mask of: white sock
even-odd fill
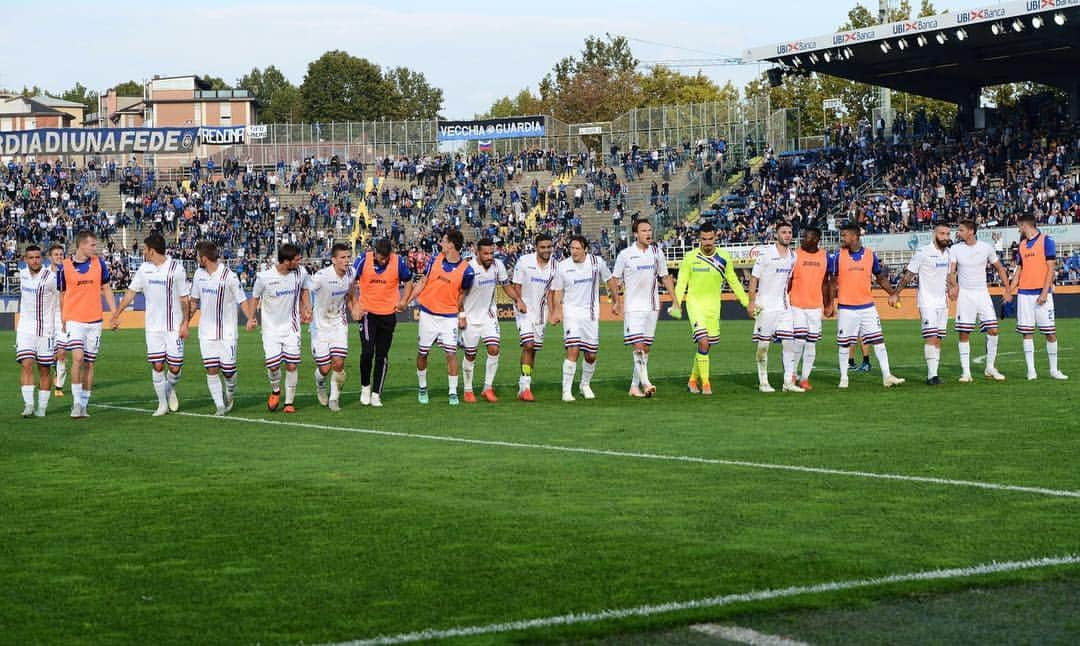
[[[486,361],[484,383],[485,390],[491,389],[493,386],[494,380],[497,373],[499,362],[499,355],[492,355],[488,354]]]
[[[596,362],[591,363],[584,361],[582,367],[582,376],[580,385],[583,387],[590,385],[593,376],[596,370]]]
[[[91,394],[91,390],[83,388],[80,394],[80,404],[83,409],[87,409]]]
[[[938,372],[940,360],[940,348],[930,345],[924,345],[924,356],[927,364],[928,372],[928,379],[938,376]]]
[[[38,390],[38,396],[37,409],[42,412],[46,411],[52,394],[51,390]]]
[[[462,365],[462,374],[464,385],[464,392],[473,392],[473,387],[475,364],[475,360],[464,359]]]
[[[82,384],[77,382],[73,381],[71,385],[71,389],[72,393],[73,403],[80,405],[82,400],[81,396],[82,388]]]
[[[649,354],[644,351],[634,353],[635,365],[636,369],[635,371],[641,386],[647,386],[652,385],[648,373]]]
[[[268,369],[267,372],[272,391],[276,392],[280,392],[281,380],[281,370],[280,367],[276,369]]]
[[[56,370],[55,387],[59,389],[63,389],[66,379],[67,371],[65,362],[60,362],[56,364]]]
[[[991,370],[995,369],[998,348],[999,336],[995,335],[987,335],[986,342],[986,350],[987,354],[986,363],[987,370]]]
[[[34,395],[35,387],[32,383],[31,385],[25,385],[21,386],[21,392],[25,407],[32,407],[34,404]]]
[[[849,367],[848,360],[850,355],[850,351],[849,347],[840,347],[838,350],[838,355],[840,375],[842,381],[847,379]]]
[[[757,345],[756,354],[756,358],[757,370],[760,384],[764,384],[768,383],[768,357],[770,342],[759,341]]]
[[[1036,373],[1034,354],[1035,350],[1034,340],[1032,339],[1025,338],[1022,343],[1026,362],[1028,375],[1035,375]]]
[[[891,374],[886,347],[885,343],[880,343],[873,346],[875,355],[878,361],[883,378]]]
[[[331,373],[329,399],[332,401],[338,401],[340,398],[340,393],[345,381],[345,373],[343,369],[342,371],[335,371]]]
[[[571,390],[577,367],[577,363],[566,359],[564,362],[563,366],[562,387],[564,392],[568,392]]]
[[[1058,371],[1058,342],[1047,342],[1046,347],[1049,363],[1049,367],[1051,374],[1056,374]]]
[[[807,381],[812,371],[816,357],[816,343],[807,342],[804,347],[802,355],[802,379]],[[842,362],[846,365],[846,361]]]
[[[298,371],[294,370],[290,371],[286,369],[285,380],[285,393],[284,402],[286,405],[294,403],[298,380]]]
[[[638,388],[641,384],[639,369],[638,353],[636,350],[632,352],[632,379],[631,388]]]
[[[218,375],[207,375],[206,379],[208,388],[214,403],[217,408],[223,408],[224,404],[223,389],[221,381]]]
[[[796,343],[792,340],[784,340],[782,343],[782,363],[784,371],[784,384],[796,379],[797,356]]]
[[[427,370],[426,369],[422,370],[417,370],[418,385],[420,389],[427,389]]]
[[[318,388],[321,389],[325,386],[326,377],[317,366],[314,373],[314,377]]]
[[[448,382],[449,394],[456,395],[457,393],[459,377],[458,375],[448,375]]]
[[[531,374],[527,375],[521,374],[519,377],[519,392],[522,392],[531,388]]]
[[[168,388],[164,372],[152,371],[152,381],[154,389],[158,399],[158,406],[165,406],[167,402],[167,388]]]
[[[798,372],[800,361],[801,361],[807,345],[806,341],[802,339],[796,339],[793,341],[794,345],[794,362],[793,375],[798,381]]]
[[[960,341],[958,345],[961,367],[963,376],[970,376],[970,342],[966,341]]]
[[[230,376],[224,376],[224,382],[226,390],[230,395],[234,394],[236,389],[237,383],[237,376],[234,372],[234,374]]]
[[[182,373],[174,373],[166,369],[164,372],[168,386],[170,390],[175,390],[175,388],[179,382]]]

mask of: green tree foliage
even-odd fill
[[[391,84],[394,90],[392,117],[396,119],[412,120],[436,118],[443,105],[443,91],[439,88],[433,87],[428,81],[423,73],[417,72],[405,67],[396,67],[387,71],[385,75],[387,82]]]
[[[83,104],[88,111],[96,111],[97,107],[98,97],[97,93],[90,91],[80,83],[76,82],[72,88],[62,93],[59,98],[64,100]]]
[[[334,50],[325,53],[318,59],[310,63],[300,89],[306,119],[310,121],[351,121],[372,120],[394,116],[395,87],[383,74],[379,66],[365,59],[352,56],[343,51]]]
[[[303,114],[302,104],[299,90],[290,82],[278,68],[271,65],[262,70],[256,67],[237,80],[236,86],[249,91],[255,99],[256,117],[258,123],[281,123],[299,120]]]
[[[209,84],[211,90],[221,90],[230,89],[229,85],[221,78],[207,74],[198,78],[203,82]]]
[[[117,96],[128,97],[142,97],[144,93],[144,89],[142,84],[133,80],[120,83],[113,88]]]

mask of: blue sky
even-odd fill
[[[431,82],[445,91],[444,114],[451,118],[467,118],[487,108],[494,99],[533,86],[560,57],[579,52],[586,35],[611,33],[734,57],[750,47],[835,31],[855,0],[816,0],[812,2],[692,2],[681,0],[612,3],[552,1],[535,3],[413,0],[406,3],[305,2],[193,1],[163,4],[169,12],[145,2],[76,3],[62,0],[49,3],[49,19],[34,2],[5,5],[5,23],[9,25],[0,54],[0,86],[15,88],[36,84],[57,92],[80,82],[95,90],[129,79],[141,80],[159,74],[209,73],[232,82],[251,68],[275,65],[299,85],[310,61],[329,49],[342,49],[385,66],[403,65],[424,72]],[[700,53],[634,42],[634,53],[643,61],[704,57]],[[758,66],[702,68],[705,73],[720,82],[731,80],[741,86],[759,70]],[[938,2],[937,10],[959,9],[979,2],[953,6]]]

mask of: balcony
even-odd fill
[[[197,100],[219,100],[242,99],[249,99],[253,98],[249,90],[243,89],[230,89],[226,90],[196,90],[193,97]]]

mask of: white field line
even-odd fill
[[[531,629],[564,626],[637,617],[646,617],[683,611],[720,607],[735,604],[888,585],[900,583],[943,580],[1042,568],[1080,564],[1080,556],[1070,555],[1000,563],[994,562],[967,567],[934,570],[865,579],[831,582],[718,596],[695,600],[599,611],[588,613],[575,613],[503,623],[436,629],[369,638],[341,643],[335,646],[384,646],[471,636],[498,634]]]
[[[185,412],[173,413],[173,415],[213,420],[218,423],[228,421],[273,426],[301,428],[470,445],[591,455],[646,460],[691,463],[816,474],[911,482],[939,485],[1036,494],[1046,496],[1068,498],[1080,498],[1080,491],[1057,490],[1039,487],[1014,485],[933,477],[844,470],[837,469],[710,458],[633,452],[627,451],[479,439],[342,427],[295,421],[259,419]],[[99,408],[152,414],[152,409],[106,404],[91,404]]]
[[[747,628],[736,626],[726,626],[714,624],[699,624],[690,627],[693,631],[728,641],[755,646],[810,646],[805,642],[798,641],[779,636],[766,634]]]

